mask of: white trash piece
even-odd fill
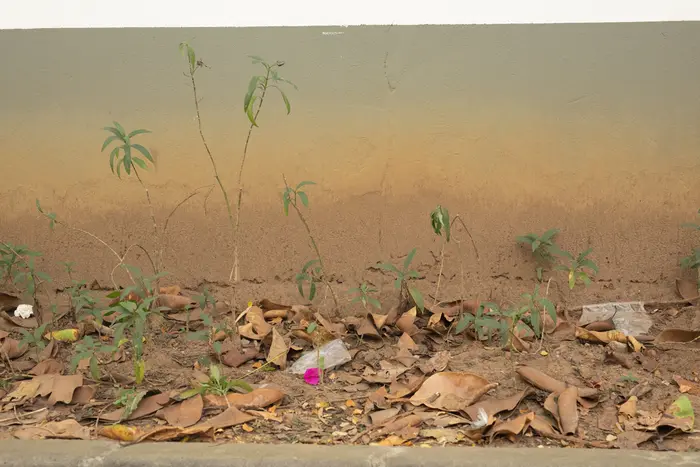
[[[605,321],[612,318],[614,324],[616,329],[621,331],[626,335],[637,336],[646,334],[652,326],[653,322],[651,318],[645,310],[643,302],[612,302],[607,303],[583,306],[581,318],[579,320],[579,326],[585,326],[593,322],[600,321]]]
[[[16,317],[20,317],[24,319],[27,319],[33,316],[33,306],[28,304],[19,304],[14,312],[14,316]]]
[[[305,353],[288,369],[290,373],[303,375],[309,368],[317,368],[319,364],[319,353],[323,360],[324,371],[339,366],[351,361],[352,358],[345,346],[344,342],[340,339],[336,339],[321,347],[318,353],[315,349]]]

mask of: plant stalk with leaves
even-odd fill
[[[532,254],[537,263],[536,270],[537,277],[540,282],[543,280],[543,269],[551,267],[556,260],[555,256],[561,256],[565,253],[555,244],[554,240],[559,231],[558,229],[554,228],[545,232],[542,236],[538,236],[534,233],[530,233],[516,238],[517,242],[530,246]]]
[[[371,294],[376,293],[377,289],[372,288],[366,283],[362,283],[359,287],[348,290],[350,294],[356,294],[352,301],[353,302],[361,302],[366,311],[369,311],[368,305],[374,306],[377,310],[381,310],[381,304],[379,300],[371,296]]]
[[[283,180],[285,185],[285,189],[282,194],[284,214],[288,216],[290,205],[295,210],[307,233],[308,237],[316,255],[316,259],[310,261],[305,264],[300,273],[296,275],[296,280],[300,293],[304,298],[303,287],[303,282],[307,281],[310,282],[309,295],[309,300],[312,300],[316,292],[316,283],[321,282],[330,290],[336,310],[340,310],[339,301],[333,288],[327,278],[327,273],[321,253],[315,238],[312,233],[309,225],[299,206],[299,201],[303,206],[308,208],[309,204],[308,196],[305,191],[300,190],[305,186],[316,184],[312,181],[303,181],[297,184],[295,188],[290,187],[283,173]],[[313,268],[311,267],[316,264],[318,265]]]
[[[593,250],[589,248],[575,257],[570,252],[562,252],[564,257],[566,257],[569,261],[569,265],[561,265],[557,266],[557,269],[565,271],[568,273],[568,283],[569,289],[573,289],[578,282],[582,283],[586,286],[591,284],[590,276],[598,273],[598,266],[592,260],[587,258]],[[590,272],[586,272],[587,268]]]
[[[250,123],[245,143],[238,175],[236,213],[234,232],[234,264],[229,277],[230,281],[238,282],[240,278],[239,253],[240,236],[239,232],[240,226],[242,198],[243,192],[243,176],[245,164],[247,158],[249,145],[253,129],[258,126],[258,118],[269,89],[277,89],[281,96],[288,115],[291,111],[291,104],[286,94],[281,87],[285,83],[297,89],[295,84],[279,75],[279,69],[285,64],[282,60],[271,64],[257,56],[250,56],[253,64],[260,64],[264,69],[264,75],[254,75],[250,80],[243,104],[243,109]]]
[[[420,277],[419,273],[415,270],[408,269],[416,253],[417,249],[413,248],[408,254],[403,263],[402,270],[390,263],[380,263],[379,268],[393,273],[397,276],[394,282],[394,286],[399,292],[399,310],[404,311],[410,305],[409,295],[421,313],[424,309],[424,299],[422,293],[417,288],[410,285],[410,281]]]

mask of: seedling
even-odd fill
[[[700,248],[694,248],[691,254],[681,259],[680,262],[681,267],[687,269],[696,269],[700,268]]]
[[[352,300],[352,302],[358,302],[362,303],[363,307],[368,311],[368,305],[372,306],[381,311],[381,303],[375,298],[370,295],[377,292],[377,290],[371,287],[366,283],[362,283],[359,287],[355,288],[349,290],[349,293],[356,295]]]
[[[339,309],[339,302],[336,294],[330,283],[327,279],[327,273],[321,253],[315,238],[312,233],[309,225],[301,210],[299,203],[308,209],[309,201],[307,193],[300,189],[306,186],[315,185],[314,181],[303,181],[297,184],[295,188],[290,187],[284,175],[283,180],[285,185],[285,189],[282,194],[284,216],[288,216],[290,206],[294,209],[305,229],[308,237],[316,255],[316,259],[310,261],[306,263],[295,277],[300,294],[304,297],[303,286],[303,282],[309,282],[309,300],[312,300],[316,293],[316,283],[321,282],[330,290],[334,303],[336,309]]]
[[[243,380],[233,379],[229,379],[222,375],[218,366],[212,364],[209,368],[209,380],[200,384],[196,389],[197,393],[204,394],[211,394],[221,396],[226,396],[228,393],[236,388],[242,389],[246,392],[250,392],[253,390],[251,386]]]
[[[592,247],[580,253],[576,258],[568,252],[562,252],[565,257],[569,260],[569,265],[559,265],[557,269],[568,272],[568,285],[571,290],[574,288],[577,283],[582,283],[586,286],[591,284],[591,276],[598,273],[598,266],[592,261],[586,257],[592,252]]]
[[[462,316],[455,329],[455,333],[460,333],[471,327],[479,340],[491,339],[494,332],[499,333],[502,346],[507,342],[509,328],[507,323],[503,318],[503,312],[497,304],[489,302],[481,303],[474,314],[466,312]],[[489,310],[487,314],[486,310]]]
[[[559,229],[550,229],[540,236],[533,233],[529,233],[525,235],[516,237],[517,242],[524,244],[529,246],[537,264],[536,271],[537,277],[539,281],[543,281],[543,270],[551,266],[555,261],[555,255],[562,255],[563,251],[555,244],[554,239],[559,232]]]
[[[69,297],[69,308],[73,311],[73,315],[76,322],[80,321],[82,312],[83,310],[87,310],[88,314],[93,314],[96,303],[95,299],[90,294],[87,288],[87,283],[84,281],[78,281],[74,279],[72,274],[73,270],[73,263],[66,262],[64,265],[72,285],[66,289],[66,291]],[[98,314],[101,319],[101,313]]]
[[[203,323],[208,329],[188,333],[186,337],[190,340],[195,340],[209,343],[218,357],[220,362],[223,348],[221,342],[213,340],[217,334],[222,331],[228,336],[232,334],[233,330],[229,329],[225,323],[219,326],[215,325],[210,314],[202,311],[201,315]],[[202,294],[193,296],[193,299],[197,302],[200,309],[205,310],[208,304],[214,310],[216,306],[216,298],[209,292],[207,288],[204,288]]]
[[[417,308],[422,312],[424,309],[424,299],[422,294],[417,288],[410,285],[410,281],[420,277],[419,273],[415,270],[409,269],[411,263],[416,253],[417,249],[413,248],[408,254],[402,265],[402,270],[390,263],[380,263],[379,266],[382,269],[396,274],[396,278],[394,282],[395,289],[399,290],[399,300],[401,309],[407,308],[409,294]]]
[[[70,365],[71,372],[75,372],[81,360],[89,359],[89,370],[92,377],[95,381],[100,381],[101,377],[100,367],[101,361],[98,355],[104,353],[114,354],[118,349],[117,345],[107,345],[95,339],[91,336],[84,336],[81,341],[75,343],[75,352]]]
[[[5,285],[10,283],[24,294],[26,299],[30,300],[38,307],[37,293],[44,284],[52,281],[50,276],[36,268],[36,258],[41,256],[40,252],[30,250],[26,245],[16,245],[4,242],[0,242],[0,281]],[[42,315],[39,311],[36,315],[39,322],[41,324]],[[52,301],[45,288],[43,289],[46,294],[49,301]],[[51,305],[54,315],[55,313],[55,305]]]
[[[20,332],[23,336],[18,345],[19,349],[26,346],[34,349],[37,362],[39,359],[39,353],[46,347],[46,343],[44,341],[43,336],[49,323],[45,323],[36,328],[33,332],[31,332],[25,329],[20,329]]]
[[[511,330],[512,333],[519,322],[529,327],[534,333],[535,337],[540,338],[544,331],[541,312],[545,310],[556,324],[557,317],[554,305],[548,298],[544,297],[539,294],[539,286],[536,285],[533,293],[526,293],[521,296],[521,305],[507,314],[512,319]]]
[[[472,236],[465,224],[459,215],[455,216],[450,222],[450,215],[448,209],[438,204],[436,208],[430,213],[431,226],[435,234],[442,237],[444,232],[443,242],[441,247],[440,256],[440,265],[434,298],[434,305],[438,303],[439,292],[444,266],[445,247],[450,241],[452,237],[451,233],[453,225],[456,221],[459,221],[467,234],[470,238],[478,261],[479,254]],[[464,266],[462,260],[460,242],[455,240],[459,251],[461,290],[462,300],[464,293]]]
[[[253,128],[258,127],[258,118],[269,89],[274,88],[279,92],[285,106],[288,115],[291,111],[291,104],[281,86],[288,85],[298,89],[294,83],[280,76],[279,69],[285,64],[282,60],[271,64],[258,56],[250,56],[254,65],[260,64],[264,70],[264,75],[254,75],[251,79],[244,97],[243,110],[247,116],[250,123],[244,147],[238,174],[238,183],[235,226],[234,231],[235,242],[234,247],[234,266],[230,275],[236,283],[239,279],[239,248],[240,238],[239,234],[243,188],[243,174]]]

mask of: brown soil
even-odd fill
[[[573,339],[573,333],[548,333],[542,342],[531,342],[530,351],[520,352],[505,350],[465,335],[443,334],[427,329],[428,312],[416,319],[414,356],[419,357],[402,376],[427,377],[435,373],[420,367],[439,352],[449,352],[448,366],[437,371],[472,373],[498,385],[481,398],[505,398],[525,389],[534,389],[515,408],[495,414],[496,424],[531,412],[557,426],[542,406],[550,392],[535,388],[520,377],[516,371],[520,364],[535,368],[570,386],[598,389],[594,407],[578,406],[578,431],[572,435],[545,436],[531,427],[510,435],[473,435],[463,405],[446,411],[463,419],[444,428],[444,417],[435,418],[439,412],[407,401],[411,394],[392,402],[377,396],[377,391],[393,385],[368,382],[362,378],[368,368],[379,370],[388,363],[395,365],[401,331],[394,325],[382,327],[379,338],[359,337],[350,325],[342,337],[353,358],[350,363],[326,371],[323,383],[315,386],[306,383],[303,377],[280,370],[272,364],[262,366],[270,345],[269,336],[261,341],[257,357],[237,368],[220,365],[226,377],[246,380],[254,388],[263,386],[281,389],[286,396],[275,405],[256,408],[269,414],[215,432],[217,441],[255,443],[315,443],[319,444],[374,443],[413,445],[492,445],[598,447],[685,450],[700,449],[700,435],[675,431],[667,436],[667,430],[648,430],[654,436],[643,436],[642,419],[661,415],[682,394],[675,378],[680,377],[696,385],[686,393],[696,411],[700,406],[700,341],[658,345],[647,342],[644,352],[623,352],[631,367],[605,362],[606,346]],[[72,418],[90,430],[90,438],[100,438],[99,428],[110,425],[94,418],[117,407],[111,405],[122,388],[134,387],[131,353],[128,349],[120,362],[102,365],[103,381],[92,381],[89,371],[83,370],[84,384],[95,386],[96,392],[89,403],[51,405],[46,397],[34,397],[13,408],[5,398],[0,422],[2,437],[8,438],[33,424],[20,424],[24,414],[46,408],[47,415],[39,424]],[[152,322],[145,344],[146,378],[140,389],[173,394],[190,388],[197,372],[207,372],[206,358],[216,358],[209,343],[186,340],[182,324],[166,317]],[[655,322],[648,335],[654,336],[664,329],[700,329],[700,308],[679,306],[646,308]],[[32,377],[26,373],[35,365],[34,351],[30,351],[4,368],[5,394],[10,393],[22,381]],[[420,414],[423,422],[406,427],[395,426],[390,433],[380,429],[386,421],[373,424],[370,415],[390,407],[398,409],[398,420],[410,414]],[[298,301],[293,284],[287,284],[264,295],[275,303],[290,304]],[[629,417],[618,415],[619,407],[634,392],[647,385],[651,390],[638,398],[636,413]],[[158,413],[124,423],[144,430],[167,425]],[[64,374],[73,355],[72,344],[58,343],[55,359],[65,364]],[[288,319],[275,326],[281,334],[289,337],[292,329],[305,329],[306,321]],[[239,301],[262,299],[262,292],[251,287],[244,293],[239,291]],[[222,304],[230,298],[229,290],[214,286],[212,291]],[[223,304],[215,322],[234,321]],[[74,326],[69,313],[59,320],[57,328]],[[209,408],[204,409],[202,421],[224,409]],[[333,323],[350,322],[347,316],[330,318]],[[568,313],[569,322],[576,323],[580,313]],[[382,303],[396,302],[395,294],[387,295]],[[302,352],[290,352],[288,366]],[[226,341],[225,346],[238,346],[237,339]],[[193,329],[203,329],[201,322],[192,322]],[[9,335],[19,340],[22,336],[14,330]],[[62,304],[67,299],[59,294],[56,299]],[[189,441],[212,440],[194,436]],[[244,338],[242,345],[256,345]],[[296,316],[313,317],[307,311]],[[98,291],[94,296],[103,296],[108,292]],[[695,430],[700,429],[700,421],[695,421]],[[367,316],[356,308],[358,317]],[[181,291],[186,296],[197,292]]]

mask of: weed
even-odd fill
[[[402,265],[402,270],[390,263],[380,263],[379,267],[384,270],[392,272],[397,276],[394,282],[394,286],[399,292],[400,309],[404,309],[408,307],[408,296],[409,294],[415,304],[421,312],[424,310],[424,299],[422,294],[417,288],[410,285],[410,281],[420,277],[419,273],[415,270],[408,269],[416,253],[417,249],[413,248],[408,254]]]
[[[73,313],[74,319],[76,322],[80,321],[83,310],[87,310],[88,314],[92,314],[95,311],[96,301],[90,294],[85,281],[78,281],[73,278],[72,271],[73,263],[66,262],[64,265],[72,285],[65,290],[69,298],[69,307]],[[101,319],[101,313],[98,313],[98,314]]]
[[[503,313],[498,305],[494,303],[486,302],[479,305],[479,306],[474,314],[466,312],[462,316],[455,328],[455,333],[460,333],[471,327],[479,340],[491,339],[494,332],[498,331],[503,346],[507,341],[509,328],[507,322],[503,319]],[[488,308],[489,312],[485,313]]]
[[[627,374],[622,376],[618,379],[618,381],[623,382],[637,383],[639,381],[637,377],[630,373]]]
[[[537,263],[536,272],[539,282],[543,280],[543,269],[551,267],[555,260],[555,256],[562,255],[563,251],[555,244],[554,239],[559,232],[559,229],[549,229],[541,237],[533,233],[529,233],[525,235],[516,237],[517,242],[530,246],[532,254]]]
[[[295,188],[290,187],[284,175],[283,180],[285,185],[285,189],[282,194],[284,215],[288,216],[290,205],[295,210],[307,233],[307,235],[316,254],[316,259],[307,262],[302,268],[301,272],[296,275],[295,279],[297,283],[300,294],[304,297],[303,286],[303,282],[310,282],[309,291],[309,300],[312,300],[316,292],[316,283],[321,282],[330,290],[336,309],[339,309],[339,302],[336,294],[330,283],[326,278],[327,274],[322,255],[308,223],[300,208],[299,203],[308,208],[309,204],[308,196],[305,191],[300,190],[305,186],[315,185],[314,181],[303,181],[297,184]]]
[[[570,252],[562,252],[562,255],[569,260],[569,265],[557,265],[557,269],[568,272],[568,283],[569,289],[573,289],[578,282],[582,283],[586,286],[591,284],[590,276],[598,273],[598,268],[594,261],[587,258],[592,251],[591,247],[575,257]],[[587,268],[590,272],[586,272]]]
[[[39,309],[39,304],[37,298],[37,293],[44,284],[53,280],[47,273],[37,270],[35,261],[37,257],[41,256],[40,252],[30,250],[26,245],[14,245],[10,243],[0,242],[0,281],[5,285],[11,282],[13,286],[22,292],[27,300],[31,299],[35,306]],[[40,325],[42,323],[42,314],[40,311],[35,314]],[[51,298],[44,286],[43,288],[49,302],[51,302]],[[54,315],[57,310],[53,303],[51,308]]]
[[[687,269],[696,269],[700,268],[700,248],[694,248],[691,254],[685,257],[681,258],[680,263],[680,267]]]
[[[121,389],[112,405],[119,407],[123,407],[124,409],[120,417],[120,422],[129,418],[131,414],[135,411],[141,401],[146,395],[148,391],[142,390],[138,390],[131,388]]]
[[[196,72],[206,66],[201,59],[197,59],[195,51],[187,42],[182,42],[179,46],[180,51],[187,59],[188,70],[185,75],[190,79],[193,95],[199,134],[206,152],[208,156],[214,173],[214,177],[223,195],[227,210],[228,217],[231,229],[232,241],[234,245],[234,265],[232,271],[232,275],[237,263],[237,250],[235,249],[237,232],[236,224],[234,218],[231,203],[226,189],[219,174],[217,165],[203,132],[201,115],[199,106],[200,100],[198,93],[195,77]]]
[[[286,94],[280,86],[286,84],[298,89],[295,84],[279,75],[279,68],[285,65],[282,60],[271,64],[257,56],[250,56],[254,65],[260,64],[264,70],[264,75],[255,75],[250,79],[247,91],[244,97],[243,110],[247,116],[250,123],[244,147],[238,174],[236,214],[234,233],[234,265],[228,280],[238,281],[240,277],[239,268],[239,249],[240,237],[239,233],[243,188],[243,174],[253,128],[258,127],[258,118],[269,89],[273,88],[278,90],[285,106],[288,115],[291,111],[291,104]]]
[[[46,346],[43,336],[49,323],[44,323],[31,332],[25,329],[20,329],[20,332],[23,336],[18,346],[20,349],[26,346],[29,348],[33,348],[35,352],[35,356],[37,361],[39,360],[39,354]]]
[[[75,372],[81,360],[88,359],[90,374],[95,381],[100,381],[101,377],[100,367],[101,361],[99,357],[99,353],[106,353],[115,354],[118,348],[117,345],[106,345],[99,340],[89,336],[84,336],[75,346],[75,353],[71,360],[70,366],[71,372]]]
[[[369,295],[377,292],[377,290],[368,286],[367,283],[361,283],[359,287],[350,289],[348,293],[353,293],[357,295],[352,299],[352,302],[361,302],[366,311],[368,309],[368,305],[371,305],[381,311],[381,303],[375,298]]]
[[[222,343],[214,338],[218,333],[223,332],[228,336],[232,336],[233,332],[225,323],[217,326],[214,323],[211,315],[202,311],[201,315],[203,324],[209,329],[192,332],[188,332],[187,339],[190,340],[209,342],[221,362],[222,354]],[[196,295],[192,297],[198,304],[200,310],[205,310],[208,305],[214,310],[216,307],[216,298],[204,287],[202,294]]]
[[[539,338],[543,336],[544,328],[541,312],[546,311],[555,323],[557,319],[556,312],[554,305],[548,298],[544,297],[539,294],[539,286],[537,285],[532,293],[526,293],[521,296],[521,304],[509,313],[507,315],[512,319],[511,332],[513,332],[518,323],[522,323],[529,327],[534,333],[535,337]]]
[[[440,253],[440,265],[434,298],[434,305],[438,304],[439,292],[444,266],[445,247],[452,240],[452,229],[455,222],[459,221],[467,234],[470,238],[478,261],[479,255],[474,240],[465,224],[459,215],[455,216],[450,222],[450,215],[448,209],[439,204],[430,214],[431,226],[435,234],[442,237],[443,232],[445,233]],[[460,263],[461,297],[459,298],[463,301],[465,292],[464,289],[464,266],[462,260],[460,241],[455,240],[458,247],[458,255]]]
[[[222,375],[218,366],[212,364],[209,368],[209,378],[207,381],[200,383],[196,391],[201,394],[211,394],[221,396],[226,396],[226,394],[236,388],[241,388],[246,392],[250,392],[253,390],[251,386],[243,380],[233,379],[229,379]]]

